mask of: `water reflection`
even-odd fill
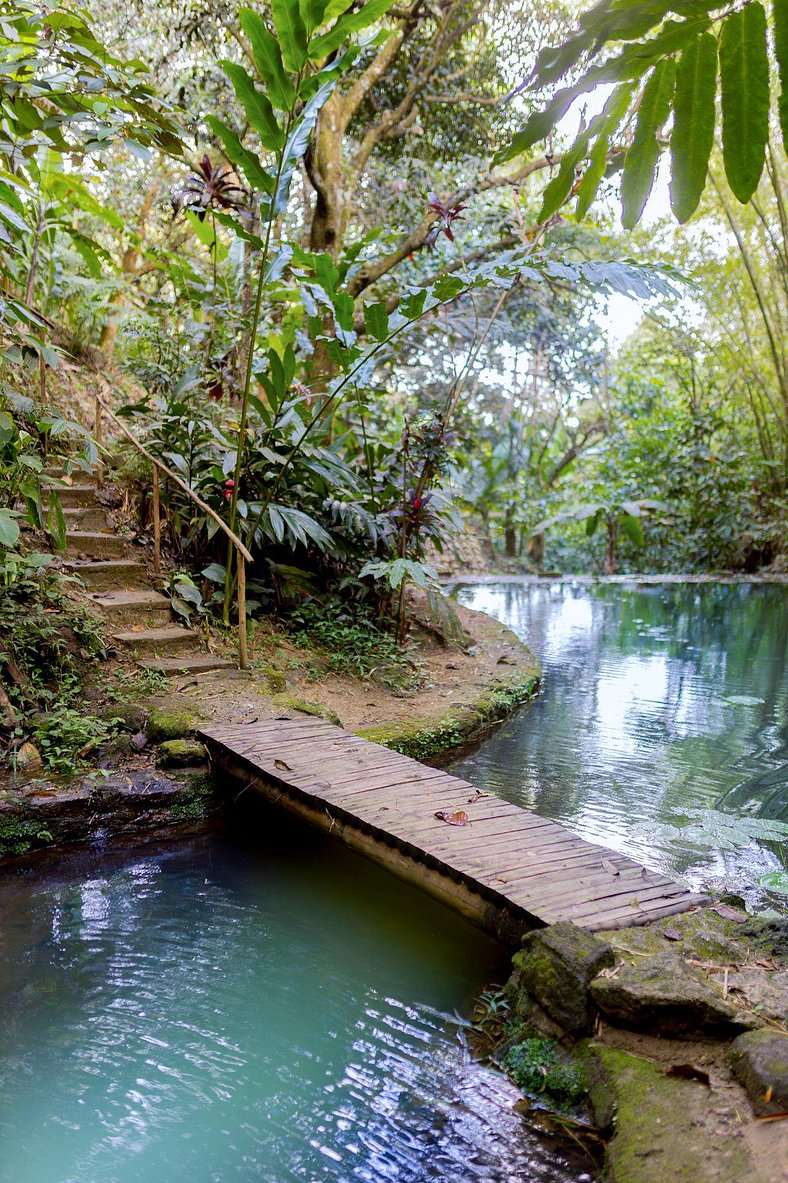
[[[788,599],[782,586],[681,585],[648,588],[558,583],[544,584],[495,584],[459,587],[461,602],[492,614],[527,640],[546,666],[543,696],[501,729],[471,758],[455,763],[451,770],[539,813],[567,823],[575,831],[693,884],[724,883],[761,900],[760,877],[786,865],[788,845],[779,825],[770,833],[763,818],[788,823]],[[733,818],[746,819],[737,829],[729,824]]]
[[[318,1183],[432,1183],[574,1183],[589,1176],[556,1145],[531,1132],[512,1107],[518,1095],[505,1079],[470,1060],[457,1014],[484,985],[504,972],[501,948],[438,905],[319,835],[284,829],[251,849],[216,838],[112,865],[87,861],[45,885],[0,884],[0,1180],[4,1183],[222,1183]],[[254,826],[269,831],[274,821],[265,813]]]

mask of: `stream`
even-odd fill
[[[462,604],[495,616],[529,644],[545,667],[541,696],[509,719],[471,756],[453,761],[447,770],[524,807],[565,824],[571,830],[697,888],[727,889],[741,894],[752,909],[785,911],[788,895],[788,590],[782,585],[675,583],[660,586],[523,579],[459,584],[453,592]]]

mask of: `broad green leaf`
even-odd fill
[[[299,6],[301,15],[308,38],[323,23],[326,4],[326,0],[299,0]]]
[[[622,514],[619,520],[622,530],[636,546],[641,547],[645,544],[645,538],[641,522],[638,518],[628,514]]]
[[[16,519],[16,512],[6,508],[0,508],[0,546],[8,549],[15,546],[20,536],[20,528]]]
[[[257,90],[252,79],[242,66],[225,60],[221,64],[224,71],[230,79],[238,98],[242,104],[250,125],[257,132],[262,144],[272,152],[277,152],[282,148],[284,141],[284,133],[277,120],[272,106],[267,97]]]
[[[338,74],[334,74],[326,80],[308,101],[291,131],[286,142],[282,158],[282,171],[273,200],[273,211],[276,216],[285,209],[294,166],[303,156],[306,151],[310,137],[321,109],[336,86]]]
[[[674,107],[674,122],[671,140],[671,207],[678,220],[684,224],[697,209],[707,179],[708,165],[714,137],[717,61],[717,41],[711,33],[702,33],[682,52],[677,68]]]
[[[48,529],[57,549],[64,550],[66,546],[66,524],[59,496],[54,491],[50,491],[49,500]]]
[[[307,36],[299,5],[299,0],[272,0],[271,7],[273,21],[283,60],[286,68],[295,74],[299,74],[305,65],[307,58]]]
[[[377,302],[365,305],[364,310],[365,327],[368,334],[377,341],[385,341],[388,334],[389,315],[385,303]]]
[[[777,61],[780,84],[780,94],[778,100],[778,112],[784,144],[788,150],[788,0],[772,0],[772,8],[774,39],[774,50]]]
[[[656,167],[660,152],[658,137],[670,113],[675,86],[676,64],[675,59],[669,58],[657,64],[647,82],[640,101],[634,139],[626,154],[621,186],[622,208],[622,222],[625,228],[632,230],[639,220],[652,189]]]
[[[327,23],[343,13],[351,6],[354,0],[328,0],[323,17],[323,23]]]
[[[313,61],[322,60],[348,40],[355,33],[362,31],[383,17],[393,5],[394,0],[369,0],[360,10],[341,16],[331,30],[313,40],[309,47],[309,58]]]
[[[276,38],[266,26],[259,14],[248,8],[242,8],[239,13],[240,24],[251,45],[255,66],[266,86],[267,92],[273,106],[281,110],[290,111],[295,104],[296,92],[292,82],[284,70],[280,48]]]
[[[761,3],[752,0],[744,8],[729,15],[723,22],[719,45],[723,157],[727,179],[734,194],[741,203],[748,202],[758,185],[765,161],[770,105],[766,15]]]
[[[633,90],[633,84],[625,83],[618,86],[607,101],[600,117],[592,121],[591,132],[596,136],[593,147],[589,154],[589,164],[577,190],[577,202],[575,214],[578,219],[584,217],[595,197],[600,184],[605,174],[611,136],[619,124],[629,106]]]
[[[710,22],[708,16],[700,15],[687,20],[667,22],[655,37],[645,42],[631,45],[602,65],[592,66],[576,83],[558,90],[546,107],[533,113],[529,118],[523,130],[516,135],[508,146],[497,153],[493,161],[494,165],[503,163],[524,152],[538,142],[546,139],[579,96],[607,83],[640,79],[653,65],[665,57],[689,46],[697,35],[707,28]]]
[[[275,182],[273,177],[265,171],[256,155],[243,146],[237,134],[218,118],[212,115],[207,115],[206,121],[214,133],[221,139],[230,160],[234,166],[242,170],[253,189],[259,193],[272,194]]]

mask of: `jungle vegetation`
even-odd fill
[[[0,4],[0,274],[2,278],[0,417],[0,567],[7,606],[32,582],[51,591],[66,525],[45,468],[55,459],[73,473],[107,459],[139,497],[141,530],[149,525],[150,466],[135,449],[92,438],[91,397],[96,392],[151,454],[162,459],[216,516],[206,514],[173,482],[162,483],[166,546],[188,602],[227,625],[236,614],[238,569],[218,516],[250,552],[246,612],[286,616],[307,601],[339,601],[402,639],[406,631],[403,590],[410,583],[438,595],[432,560],[470,526],[514,569],[748,571],[784,563],[788,450],[788,169],[786,165],[788,5],[602,1],[584,15],[562,0],[536,6],[510,0],[276,0],[241,8],[211,0],[106,0],[83,7],[19,0]],[[611,335],[609,306],[631,320],[631,332]]]

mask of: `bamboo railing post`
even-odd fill
[[[246,562],[243,554],[236,550],[237,562],[237,593],[239,666],[241,670],[246,670],[248,666],[247,634],[246,599]]]
[[[154,573],[158,575],[160,571],[161,544],[160,519],[160,504],[159,471],[157,466],[153,464],[153,483],[152,487],[153,503],[153,525],[154,541],[153,564]]]
[[[94,429],[94,437],[97,447],[96,476],[98,489],[102,487],[104,474],[104,467],[101,450],[102,444],[102,432],[103,428],[102,417],[102,408],[97,396],[95,402]]]

